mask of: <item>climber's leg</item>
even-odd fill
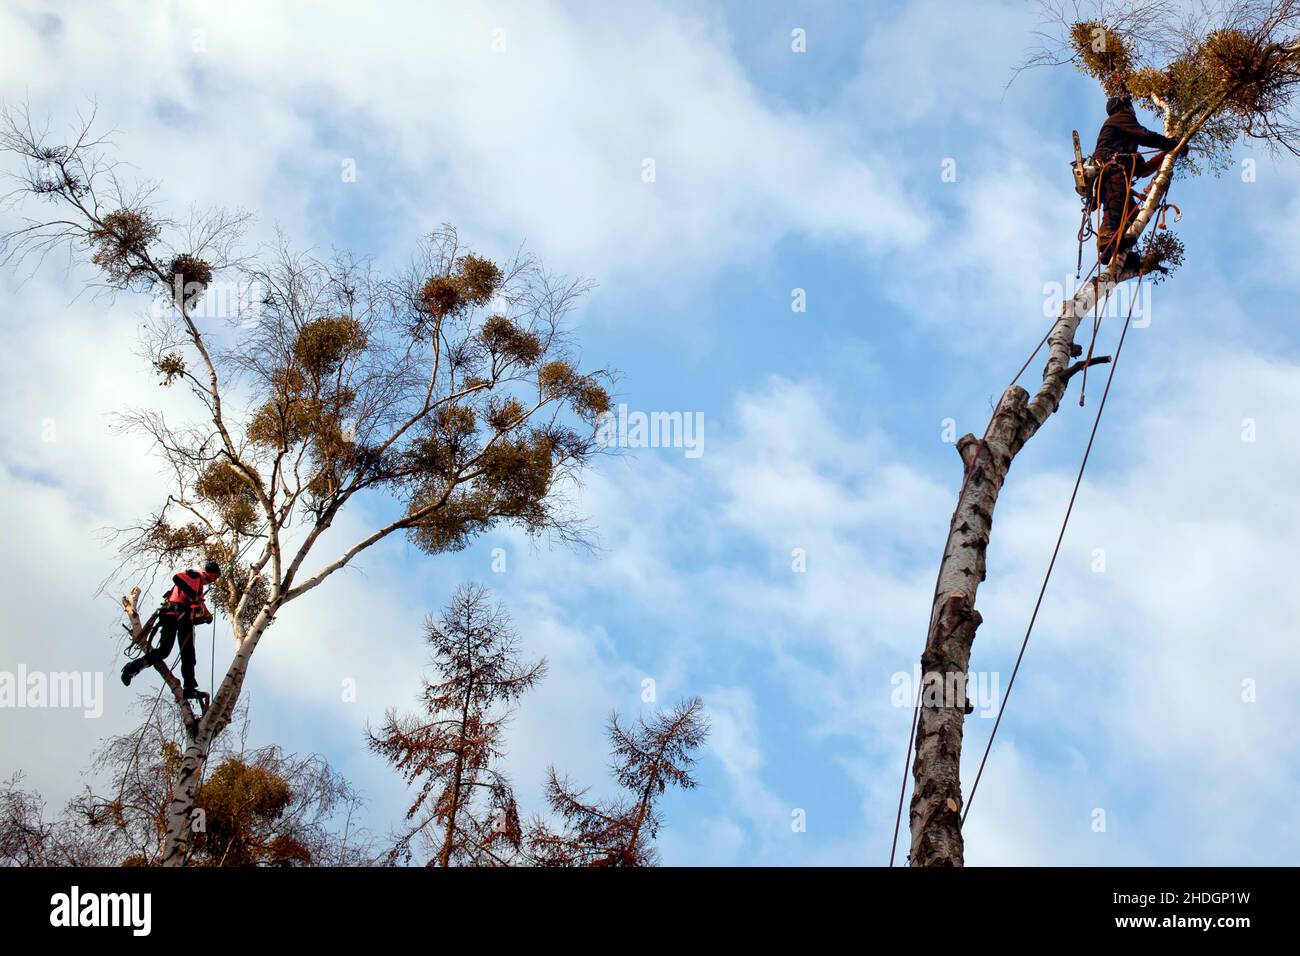
[[[178,626],[178,631],[181,653],[181,666],[183,689],[187,694],[198,689],[195,671],[196,663],[196,656],[194,644],[194,627],[188,613]]]
[[[122,669],[122,682],[128,686],[133,678],[147,667],[166,662],[171,653],[177,636],[179,616],[168,609],[159,614],[160,632],[159,643],[142,657],[130,662]]]
[[[1114,244],[1115,236],[1125,218],[1124,211],[1129,189],[1122,172],[1113,165],[1103,170],[1100,188],[1100,195],[1102,206],[1102,223],[1097,235],[1097,245],[1104,264],[1109,260],[1115,251]]]

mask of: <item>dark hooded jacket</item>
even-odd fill
[[[1148,129],[1141,125],[1136,116],[1130,97],[1109,97],[1107,104],[1108,118],[1102,126],[1097,139],[1093,155],[1102,163],[1113,156],[1135,153],[1140,146],[1166,150],[1176,145],[1177,140]]]

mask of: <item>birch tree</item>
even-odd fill
[[[1174,175],[1224,169],[1237,142],[1253,139],[1274,150],[1300,153],[1300,133],[1291,110],[1300,77],[1300,5],[1294,0],[1251,0],[1197,8],[1184,20],[1179,5],[1161,0],[1133,3],[1100,5],[1094,17],[1080,17],[1076,7],[1047,5],[1045,43],[1027,65],[1073,64],[1112,94],[1126,88],[1138,102],[1162,118],[1165,134],[1178,140],[1165,157],[1125,235],[1134,243],[1141,239],[1164,202]],[[1085,357],[1076,337],[1082,321],[1118,286],[1144,273],[1164,272],[1181,260],[1182,244],[1166,231],[1143,240],[1140,269],[1127,269],[1119,255],[1066,301],[1049,333],[1041,383],[1033,393],[1015,384],[1005,389],[981,438],[968,433],[956,442],[964,476],[942,556],[921,667],[923,677],[915,731],[909,863],[914,866],[959,866],[963,864],[961,760],[966,684],[972,644],[982,619],[975,605],[978,587],[983,580],[994,511],[1014,458],[1060,406],[1071,379],[1090,364],[1107,361],[1107,356]]]
[[[201,813],[190,863],[203,866],[286,866],[365,865],[374,859],[369,831],[355,823],[362,800],[349,783],[318,755],[297,756],[273,745],[250,749],[246,744],[247,706],[239,706],[229,731],[216,740],[210,758],[216,768],[196,790],[196,807]],[[104,740],[94,754],[87,774],[102,777],[103,785],[88,785],[52,819],[46,819],[40,794],[22,789],[20,776],[0,785],[0,866],[156,866],[165,850],[167,814],[187,736],[176,709],[162,704],[162,694],[139,695],[133,708],[143,717],[139,727]]]
[[[253,257],[240,252],[248,215],[217,210],[168,219],[154,203],[155,185],[128,181],[94,128],[93,112],[61,140],[22,108],[9,108],[0,122],[0,143],[13,187],[3,198],[13,223],[0,239],[0,260],[15,269],[34,268],[55,250],[90,258],[105,289],[153,296],[166,307],[146,326],[140,348],[161,384],[188,388],[198,413],[177,423],[155,410],[132,410],[119,418],[125,432],[144,436],[163,465],[169,492],[155,513],[116,533],[125,572],[139,579],[191,561],[217,560],[224,568],[213,602],[229,619],[237,650],[207,710],[195,714],[165,664],[156,668],[175,700],[187,740],[167,817],[164,865],[182,865],[190,851],[195,789],[216,735],[227,726],[259,643],[290,605],[321,587],[367,550],[400,533],[429,555],[461,549],[475,536],[501,522],[580,541],[584,530],[567,508],[565,490],[598,449],[595,423],[609,407],[605,372],[580,372],[563,322],[588,284],[552,274],[529,254],[498,264],[465,248],[454,229],[442,226],[419,245],[406,268],[382,276],[367,262],[342,253],[321,257],[294,252],[284,239]],[[153,622],[137,585],[121,600],[129,641],[143,651]],[[365,531],[322,556],[325,536],[345,512],[372,523]],[[204,304],[231,287],[257,292],[253,300],[213,316]],[[387,506],[357,509],[365,501]]]

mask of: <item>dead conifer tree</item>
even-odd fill
[[[709,726],[699,697],[685,701],[648,721],[641,717],[633,728],[624,728],[617,714],[611,715],[609,727],[615,781],[627,796],[601,801],[588,800],[588,790],[577,790],[551,767],[546,794],[551,808],[562,825],[556,830],[540,817],[529,827],[528,846],[535,863],[546,866],[617,867],[654,866],[658,859],[653,843],[661,825],[657,804],[669,785],[691,790],[697,783],[689,774],[695,760],[694,753],[707,737]]]
[[[1046,4],[1046,44],[1026,66],[1073,64],[1112,94],[1126,88],[1137,102],[1163,117],[1165,134],[1178,140],[1163,161],[1125,235],[1136,243],[1162,205],[1175,172],[1225,168],[1234,143],[1253,138],[1273,149],[1300,154],[1300,130],[1292,112],[1300,75],[1300,3],[1295,0],[1243,0],[1195,7],[1186,20],[1179,5],[1161,0],[1100,4],[1095,17],[1080,17],[1077,6]],[[1121,282],[1180,263],[1183,247],[1171,233],[1159,232],[1146,239],[1138,271],[1107,264],[1064,305],[1047,338],[1048,353],[1041,384],[1033,395],[1016,384],[1004,390],[982,439],[968,433],[956,443],[965,474],[942,557],[921,666],[923,676],[914,742],[910,864],[916,866],[959,866],[963,864],[961,760],[966,684],[972,643],[982,619],[975,607],[977,588],[984,578],[994,510],[1013,459],[1060,405],[1071,378],[1089,364],[1075,338],[1082,319]]]
[[[580,373],[563,331],[564,317],[589,286],[548,272],[530,255],[500,265],[467,249],[450,226],[434,231],[401,273],[382,277],[366,262],[341,254],[324,259],[293,253],[283,242],[261,259],[237,254],[246,215],[217,212],[172,222],[152,206],[153,186],[130,186],[92,131],[93,113],[62,143],[24,109],[9,108],[0,119],[0,143],[14,187],[2,200],[19,222],[0,235],[0,262],[16,269],[57,249],[87,255],[109,289],[152,294],[163,307],[144,331],[143,349],[163,385],[184,385],[196,401],[194,419],[179,424],[150,409],[121,415],[123,426],[144,435],[163,464],[170,491],[159,511],[117,535],[125,568],[142,580],[192,561],[217,560],[225,570],[214,590],[216,608],[227,615],[238,648],[206,712],[194,713],[165,663],[156,668],[173,695],[188,737],[168,815],[164,865],[181,865],[190,851],[195,789],[214,738],[230,721],[256,647],[287,606],[322,585],[368,549],[400,532],[428,555],[455,550],[500,521],[578,541],[583,529],[564,508],[565,485],[598,450],[597,419],[610,408],[603,372]],[[392,501],[398,508],[322,560],[317,547],[347,508],[368,498]],[[138,586],[122,602],[132,645],[145,649],[151,620]],[[233,289],[237,308],[208,308]]]
[[[502,752],[502,735],[513,705],[546,674],[545,659],[526,665],[519,661],[519,640],[503,607],[491,604],[488,592],[483,586],[460,585],[438,620],[429,619],[425,626],[436,677],[425,684],[422,715],[398,715],[390,710],[380,730],[368,733],[371,749],[387,758],[409,782],[420,784],[406,817],[417,821],[398,838],[389,861],[410,860],[413,840],[420,838],[433,850],[427,865],[504,865],[513,861],[520,848],[522,834],[517,805],[509,779],[496,767]]]

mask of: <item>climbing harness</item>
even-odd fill
[[[1078,234],[1079,243],[1076,276],[1081,267],[1083,242],[1092,235],[1101,236],[1100,214],[1101,204],[1101,186],[1107,169],[1116,166],[1125,177],[1125,192],[1120,223],[1104,246],[1098,248],[1098,258],[1092,269],[1098,269],[1105,254],[1108,249],[1107,269],[1112,269],[1123,248],[1123,238],[1130,226],[1134,210],[1147,200],[1150,188],[1133,192],[1133,175],[1140,152],[1113,156],[1098,166],[1093,157],[1089,157],[1087,169],[1096,171],[1086,177],[1089,188],[1084,196],[1083,209],[1083,223]],[[1096,297],[1094,297],[1093,327],[1082,373],[1079,403],[1082,408],[1086,401],[1087,376],[1104,312],[1100,312]],[[1172,208],[1175,214],[1175,223],[1181,220],[1181,209],[1169,202],[1167,190],[1155,212],[1155,229],[1167,229],[1166,218],[1168,210]],[[1075,167],[1076,191],[1081,180],[1080,167],[1084,166],[1080,154],[1076,133],[1075,145],[1076,157]],[[1095,212],[1100,223],[1094,228],[1090,216]],[[1106,300],[1100,304],[1103,309],[1109,297],[1108,289]],[[1138,290],[1141,286],[1141,268],[1140,268]]]
[[[1156,226],[1157,229],[1167,229],[1166,221],[1166,215],[1169,209],[1173,209],[1175,214],[1174,223],[1181,221],[1181,209],[1176,205],[1168,202],[1166,198],[1158,208],[1158,216]]]
[[[1136,169],[1137,158],[1144,157],[1140,150],[1129,153],[1111,155],[1103,161],[1099,161],[1094,154],[1083,158],[1077,131],[1073,131],[1075,159],[1071,163],[1076,192],[1081,197],[1081,212],[1080,225],[1077,232],[1078,252],[1076,262],[1076,279],[1081,268],[1083,244],[1089,239],[1100,234],[1100,224],[1094,226],[1091,216],[1102,207],[1101,190],[1107,171],[1113,168],[1126,175],[1125,213],[1127,218],[1130,198],[1141,202],[1146,201],[1147,191],[1132,192],[1132,182]],[[1124,233],[1122,228],[1115,232],[1109,241],[1119,245],[1118,238]],[[1167,205],[1163,202],[1160,208],[1161,216],[1156,228],[1163,228],[1163,213]],[[1176,222],[1182,215],[1175,205]]]
[[[1086,397],[1087,372],[1093,357],[1095,345],[1104,311],[1105,306],[1109,299],[1110,291],[1108,287],[1104,301],[1099,306],[1097,295],[1093,295],[1093,315],[1092,332],[1081,376],[1079,405],[1084,408]],[[1130,203],[1132,196],[1132,177],[1125,175],[1125,194],[1119,226],[1114,230],[1111,242],[1115,245],[1107,264],[1107,271],[1112,270],[1123,248],[1123,237],[1129,225],[1129,217],[1133,207]],[[1098,248],[1098,266],[1103,254],[1103,248]],[[1117,164],[1116,158],[1112,157],[1107,165]],[[1098,183],[1098,194],[1100,191],[1100,177]],[[1098,214],[1100,218],[1100,208]]]

